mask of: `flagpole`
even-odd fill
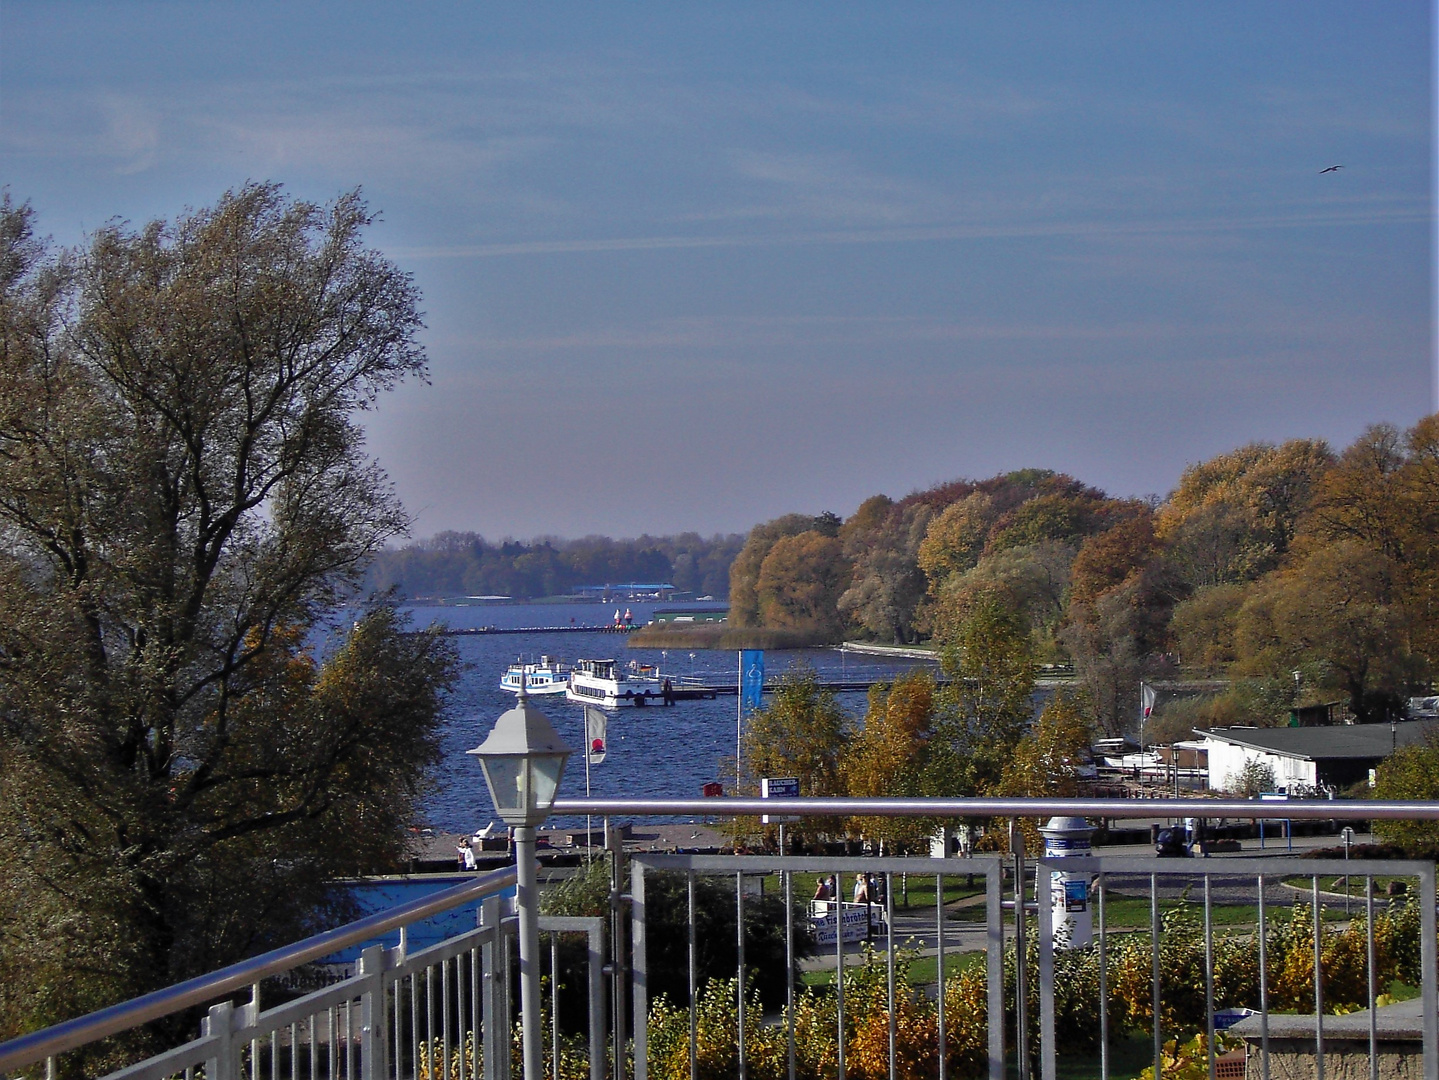
[[[744,651],[738,651],[737,698],[736,753],[736,780],[734,793],[737,797],[740,793],[742,737],[742,728],[744,709]]]
[[[590,762],[592,750],[592,744],[590,728],[590,714],[586,705],[583,714],[583,718],[585,734],[585,746],[584,753],[586,769],[586,798],[589,799],[591,795],[590,782]],[[587,813],[586,843],[587,847],[587,863],[592,861],[592,816]]]

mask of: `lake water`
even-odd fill
[[[456,688],[443,732],[443,759],[437,774],[438,788],[424,806],[427,823],[439,829],[465,833],[496,819],[477,760],[464,752],[482,743],[500,714],[513,706],[514,696],[498,688],[504,668],[521,657],[531,661],[543,654],[562,660],[617,658],[656,666],[666,673],[699,677],[710,683],[735,684],[738,655],[732,651],[669,651],[627,648],[623,636],[610,633],[538,633],[454,637],[466,670]],[[597,796],[640,797],[698,797],[704,783],[719,779],[730,790],[729,778],[720,775],[720,761],[735,754],[737,698],[731,695],[712,700],[678,702],[674,707],[624,708],[610,712],[608,758],[590,771],[591,792]],[[615,606],[595,604],[472,605],[408,608],[416,627],[438,622],[453,627],[599,626],[612,621]],[[797,665],[813,668],[822,680],[895,677],[922,661],[866,656],[834,649],[771,650],[766,653],[766,678],[772,681]],[[583,745],[583,709],[557,695],[535,699],[565,740],[576,749]],[[561,786],[560,797],[585,796],[585,763],[578,753],[569,761]],[[839,694],[840,704],[858,718],[863,716],[867,697],[862,693]],[[649,622],[655,603],[629,603],[636,624]]]

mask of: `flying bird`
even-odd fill
[[[1343,168],[1343,165],[1336,164],[1322,170],[1321,169],[1319,175],[1335,172]]]

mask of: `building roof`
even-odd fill
[[[1407,721],[1398,723],[1392,731],[1389,724],[1347,725],[1312,727],[1250,728],[1242,727],[1195,729],[1195,733],[1204,738],[1274,754],[1309,761],[1348,759],[1383,759],[1396,747],[1405,747],[1422,743],[1431,732],[1439,731],[1439,724],[1431,722]]]

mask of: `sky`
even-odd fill
[[[365,421],[370,444],[423,537],[446,529],[509,537],[738,532],[786,512],[850,514],[864,498],[1032,466],[1067,472],[1119,496],[1165,494],[1187,465],[1249,441],[1321,436],[1340,447],[1376,421],[1406,426],[1436,408],[1434,32],[1428,3],[746,4],[29,3],[0,0],[0,184],[36,209],[41,231],[70,246],[110,219],[172,218],[250,180],[277,180],[293,197],[323,201],[357,187],[381,217],[368,239],[413,276],[423,294],[430,377],[389,395]]]

